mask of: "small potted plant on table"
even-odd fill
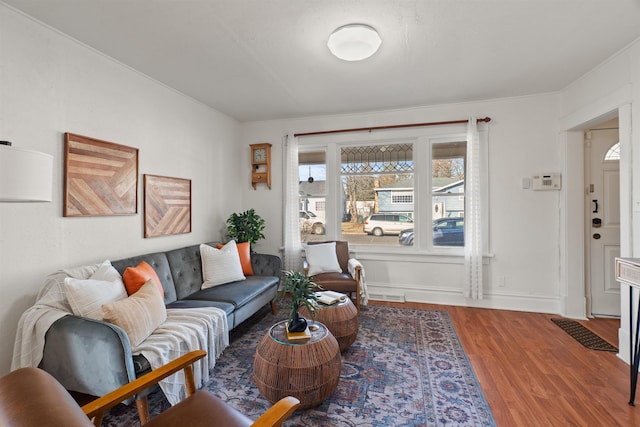
[[[291,299],[289,306],[289,316],[287,328],[289,332],[301,332],[305,331],[307,327],[307,323],[306,319],[299,316],[298,311],[301,307],[305,307],[307,311],[313,317],[316,311],[318,298],[315,291],[321,288],[316,284],[307,276],[304,273],[291,271],[284,271],[284,283],[280,291],[281,296],[288,294]]]

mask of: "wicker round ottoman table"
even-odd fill
[[[342,353],[356,340],[359,326],[357,309],[349,298],[345,299],[334,304],[330,305],[319,304],[317,311],[315,313],[314,320],[325,325],[334,336],[338,343]],[[300,315],[309,320],[312,318],[303,306],[300,310]]]
[[[304,342],[288,341],[286,331],[286,320],[273,325],[257,345],[254,361],[254,378],[261,394],[269,401],[273,403],[286,396],[293,396],[299,399],[301,403],[298,409],[303,409],[318,406],[329,397],[338,385],[341,368],[341,358],[340,349],[336,340],[324,324],[315,322],[316,329],[311,331],[311,338]]]

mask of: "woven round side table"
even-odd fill
[[[356,340],[359,326],[357,309],[349,298],[345,298],[345,300],[329,305],[319,304],[314,319],[317,322],[324,324],[335,337],[339,345],[341,352],[345,351]],[[300,308],[300,315],[310,321],[311,317],[305,307]]]
[[[286,321],[281,321],[270,328],[258,344],[254,360],[254,377],[260,393],[273,404],[285,396],[294,396],[301,401],[299,409],[314,407],[319,405],[328,398],[338,385],[341,368],[341,355],[337,341],[323,324],[316,322],[318,329],[311,331],[311,338],[305,342],[288,341],[286,333]]]

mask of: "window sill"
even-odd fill
[[[425,263],[456,264],[464,264],[464,254],[463,250],[457,249],[452,249],[448,251],[437,252],[431,251],[413,249],[410,247],[380,247],[353,245],[349,245],[349,251],[351,255],[359,260],[374,261],[393,261],[402,262]],[[488,265],[491,258],[496,256],[491,253],[483,254],[483,265]],[[280,247],[280,251],[284,256],[284,247]],[[304,258],[305,252],[303,248],[300,253]]]
[[[446,251],[437,251],[418,250],[407,248],[395,248],[373,247],[350,245],[350,251],[358,260],[379,261],[394,261],[426,263],[464,264],[464,251],[459,249],[454,249]],[[483,254],[483,264],[488,264],[489,259],[495,256],[492,254]]]

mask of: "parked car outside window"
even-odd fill
[[[399,241],[400,245],[413,246],[414,238],[414,230],[415,229],[411,228],[410,229],[406,229],[400,232],[399,235]]]
[[[458,217],[454,217],[450,218],[442,218],[433,222],[433,246],[464,246],[464,218]]]
[[[434,246],[464,246],[464,218],[458,217],[454,217],[450,218],[443,218],[433,221],[432,225],[433,227],[432,241]],[[399,242],[401,245],[412,246],[414,241],[414,228],[410,228],[401,231],[399,234]]]
[[[408,225],[413,224],[413,220],[408,215],[402,214],[385,214],[380,213],[371,215],[365,220],[364,227],[364,231],[368,234],[372,234],[375,236],[381,236],[385,234],[399,234],[402,230],[406,229]]]
[[[325,230],[325,223],[323,219],[318,217],[314,212],[310,211],[299,211],[300,227],[303,232],[317,234],[324,234]]]

